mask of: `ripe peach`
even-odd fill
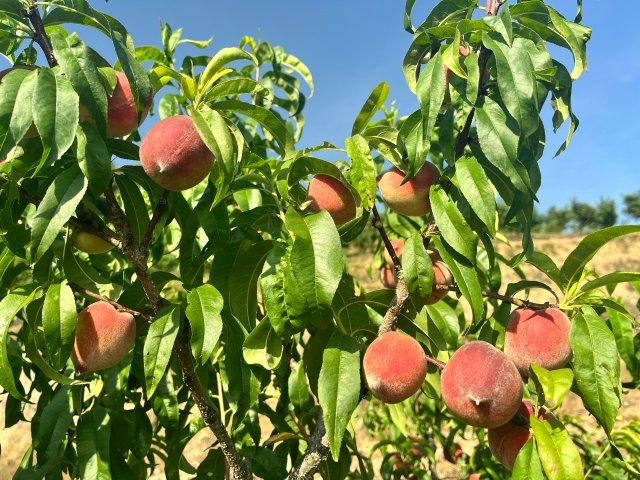
[[[143,168],[152,180],[165,189],[176,191],[186,190],[193,187],[202,181],[209,173],[214,159],[213,155],[201,138],[191,118],[183,115],[167,117],[151,128],[142,141],[140,149],[140,157]]]
[[[438,182],[440,175],[438,170],[431,162],[425,162],[425,164],[412,179],[404,184],[401,184],[405,176],[403,172],[395,167],[385,172],[378,177],[378,185],[383,198],[390,208],[400,214],[410,216],[420,216],[426,214],[430,211],[429,194],[430,187]]]
[[[531,363],[535,363],[547,369],[555,369],[563,367],[570,359],[571,351],[569,340],[570,321],[564,312],[556,308],[547,308],[543,310],[534,310],[526,308],[521,308],[512,312],[507,327],[505,337],[504,352],[515,364],[522,375],[526,378]]]
[[[108,116],[107,137],[123,137],[135,131],[146,117],[152,104],[153,96],[150,95],[145,105],[145,109],[141,112],[141,116],[138,120],[135,101],[130,84],[124,72],[116,71],[117,82],[114,90],[108,100]]]
[[[517,456],[520,450],[531,437],[529,419],[534,413],[532,404],[528,400],[524,400],[521,405],[518,412],[515,417],[504,425],[488,430],[488,441],[490,449],[494,456],[506,467],[512,470]]]
[[[523,393],[523,386],[518,370],[505,354],[485,341],[471,341],[457,350],[443,369],[441,376],[441,391],[444,402],[454,416],[471,425],[479,427],[494,428],[503,425],[513,418],[521,405]]]
[[[310,181],[308,191],[308,198],[311,202],[311,209],[314,211],[326,210],[331,216],[338,227],[355,218],[356,214],[356,203],[352,194],[346,186],[337,179],[328,175],[318,174]]]
[[[375,339],[366,350],[363,360],[363,368],[368,388],[375,397],[386,403],[398,403],[408,398],[418,391],[424,381],[427,371],[427,361],[423,349],[416,340],[402,333],[395,331],[390,331]]]
[[[481,479],[480,474],[476,473],[471,473],[473,474],[470,474],[467,480],[479,480]]]
[[[72,358],[77,373],[83,373],[106,369],[116,364],[124,358],[133,346],[136,334],[136,327],[134,317],[127,313],[120,313],[110,304],[104,301],[99,301],[90,305],[79,313]]]
[[[73,246],[79,250],[89,254],[99,254],[109,252],[113,247],[113,245],[99,237],[91,233],[83,231],[78,231],[73,234],[71,239]]]

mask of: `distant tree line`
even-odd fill
[[[574,199],[565,207],[552,207],[545,212],[534,211],[532,221],[533,231],[537,233],[579,233],[603,228],[615,225],[619,221],[616,202],[611,199],[603,199],[594,204],[587,203]],[[640,191],[624,196],[622,213],[632,221],[640,221]],[[502,204],[498,206],[502,219],[507,214],[507,206]],[[508,231],[517,231],[517,228],[508,225],[503,228]]]

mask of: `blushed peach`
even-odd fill
[[[441,391],[444,402],[453,415],[470,425],[487,428],[499,427],[511,420],[518,410],[522,401],[523,387],[519,372],[513,363],[505,354],[485,341],[471,341],[457,350],[443,369],[441,377]]]
[[[162,187],[168,190],[177,191],[185,190],[193,187],[202,181],[209,174],[214,159],[213,155],[200,136],[192,119],[188,116],[180,115],[166,118],[154,126],[147,134],[142,141],[140,149],[140,157],[143,168],[149,177]]]
[[[98,301],[88,306],[78,314],[78,323],[76,329],[74,347],[72,353],[72,359],[77,373],[83,373],[106,369],[115,365],[124,358],[133,346],[136,334],[136,327],[134,317],[127,313],[120,313],[110,304],[104,301]]]
[[[571,349],[569,341],[570,322],[565,313],[556,308],[547,308],[543,310],[536,310],[525,308],[521,308],[512,312],[506,330],[504,348],[505,354],[512,360],[523,376],[527,377],[530,364],[535,363],[549,370],[563,367],[571,359]]]
[[[517,456],[519,452],[531,436],[530,427],[530,418],[534,413],[533,406],[530,401],[526,400],[522,403],[516,416],[504,425],[488,430],[488,441],[490,449],[494,456],[506,467],[512,470]]]
[[[427,360],[421,345],[414,339],[397,331],[390,331],[375,339],[366,350],[363,360],[363,368],[367,384],[372,395],[386,403],[398,403],[410,397],[418,391],[424,381],[427,371]]]
[[[406,183],[402,184],[405,174],[396,167],[394,167],[380,175],[378,181],[378,185],[383,198],[389,207],[396,212],[408,216],[419,216],[427,214],[430,210],[429,193],[430,187],[439,181],[440,175],[438,170],[431,162],[426,162],[414,177]]]
[[[311,202],[311,209],[314,211],[326,210],[331,216],[338,227],[355,218],[356,214],[356,203],[354,197],[347,187],[337,179],[328,175],[318,174],[310,181],[308,191],[308,198]]]

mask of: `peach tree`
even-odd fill
[[[541,180],[539,161],[547,144],[544,117],[549,111],[554,132],[563,126],[568,133],[557,154],[567,148],[579,122],[571,107],[572,83],[584,73],[590,29],[581,25],[582,1],[573,20],[543,1],[441,0],[425,16],[412,12],[415,0],[408,0],[403,14],[408,46],[402,65],[408,86],[417,96],[416,111],[404,117],[386,103],[390,88],[384,82],[375,87],[364,103],[344,144],[299,148],[306,100],[313,94],[313,78],[305,63],[283,48],[245,36],[238,45],[210,53],[210,40],[191,40],[164,23],[159,46],[136,46],[123,23],[82,0],[0,0],[0,52],[14,65],[0,74],[0,383],[7,427],[29,421],[32,441],[13,478],[144,479],[162,462],[166,478],[230,479],[389,478],[438,478],[437,464],[445,458],[475,478],[541,479],[628,478],[638,474],[637,425],[615,425],[624,394],[639,387],[640,365],[638,326],[614,288],[620,283],[640,281],[640,272],[595,272],[587,264],[607,241],[640,231],[640,226],[615,226],[587,235],[560,265],[536,248],[531,234],[532,214]],[[591,441],[562,407],[570,391],[577,395],[601,431]],[[114,65],[73,32],[76,26],[96,29],[113,44]],[[215,437],[196,465],[184,458],[185,445],[204,428]],[[518,255],[506,257],[502,226],[516,226],[523,233]],[[379,289],[366,288],[353,276],[367,269],[383,281]],[[362,422],[378,442],[368,452],[359,447]],[[175,54],[185,44],[202,51],[197,55]],[[347,262],[347,254],[359,250],[358,262]],[[509,207],[499,215],[497,199]]]

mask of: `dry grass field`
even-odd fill
[[[614,241],[601,250],[590,266],[601,275],[615,270],[630,271],[640,271],[640,236],[629,236]],[[8,429],[0,429],[0,480],[8,480],[12,477],[30,441],[29,423],[22,423]],[[536,248],[552,257],[557,263],[561,263],[567,255],[579,242],[580,236],[554,236],[536,238]],[[188,445],[186,451],[187,459],[197,464],[206,454],[206,450],[213,440],[207,431],[201,431]],[[363,285],[372,288],[379,288],[379,278],[370,278],[366,272],[366,257],[356,252],[350,252],[349,257],[355,274]],[[622,422],[633,418],[640,419],[640,392],[636,391],[624,396],[624,401],[620,416]],[[635,306],[639,295],[630,285],[620,285],[615,293],[622,297],[636,317],[639,312]],[[565,406],[565,410],[575,415],[580,415],[588,423],[593,423],[577,397],[572,397]],[[447,463],[442,461],[438,468],[441,478],[457,478],[457,472]],[[361,438],[358,443],[363,451],[374,442],[362,428],[356,427]],[[533,278],[545,281],[545,276],[532,269],[525,269]],[[515,252],[515,248],[504,245],[500,250],[506,255]],[[4,404],[0,400],[0,425],[4,426]],[[160,465],[152,478],[163,478]],[[542,294],[538,297],[533,296],[532,300],[542,301],[549,300]],[[32,413],[33,408],[26,408],[25,415],[28,419]],[[507,275],[505,281],[514,280]]]

